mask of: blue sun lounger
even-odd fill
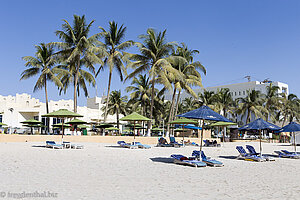
[[[275,159],[273,158],[271,158],[267,156],[259,156],[260,154],[261,153],[257,153],[254,147],[250,145],[246,145],[246,147],[248,150],[251,156],[252,155],[257,155],[255,156],[261,157],[267,161],[275,161]]]
[[[278,153],[278,157],[283,158],[288,158],[299,159],[300,158],[299,155],[294,154],[290,154],[279,151],[274,151],[277,155]]]
[[[204,153],[204,151],[201,151],[201,157],[202,161],[206,163],[208,166],[219,167],[225,166],[223,164],[223,163],[214,159],[211,159],[207,157],[206,156]],[[194,157],[198,158],[200,157],[200,151],[195,150],[192,152],[192,156],[196,156]]]
[[[236,146],[236,148],[240,154],[241,155],[237,156],[237,159],[243,159],[249,161],[254,161],[261,162],[266,161],[266,160],[262,158],[255,155],[252,155],[248,154],[242,146]]]
[[[184,145],[182,144],[178,144],[180,143],[176,142],[175,137],[170,137],[170,144],[175,147],[180,147]]]
[[[205,162],[199,161],[194,158],[195,157],[189,158],[188,158],[182,155],[178,154],[174,154],[170,156],[175,160],[173,162],[177,164],[185,165],[195,167],[205,167],[208,165]]]
[[[124,141],[118,141],[117,144],[119,144],[121,147],[126,148],[135,149],[139,147],[136,145],[132,145],[128,143],[127,143]]]
[[[300,154],[294,153],[296,152],[291,152],[287,150],[281,150],[282,152],[289,156],[297,159],[300,158]]]
[[[143,144],[139,142],[135,142],[135,144],[133,142],[133,145],[137,145],[139,148],[145,149],[149,149],[152,147],[149,145]]]
[[[56,144],[55,141],[46,141],[46,146],[47,148],[58,149],[62,149],[64,146],[61,144]]]

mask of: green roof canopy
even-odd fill
[[[61,128],[62,127],[62,123],[58,123],[51,126]],[[69,128],[72,126],[68,124],[64,124],[64,126],[63,124],[64,128]]]
[[[89,126],[83,125],[78,125],[77,127],[81,129],[89,128]]]
[[[190,119],[182,118],[181,119],[177,119],[171,122],[168,123],[170,124],[198,124],[198,122]]]
[[[64,109],[60,109],[57,111],[55,111],[41,116],[46,117],[50,117],[65,118],[79,117],[83,117],[83,116],[77,113],[69,111],[70,110]]]
[[[135,112],[133,112],[133,113],[124,117],[119,120],[124,121],[150,121],[152,120],[139,114]]]
[[[65,123],[66,124],[85,124],[88,123],[82,120],[76,119],[74,119],[70,121]]]
[[[97,128],[104,128],[113,127],[113,125],[111,125],[113,124],[104,123],[94,126]]]
[[[125,127],[129,127],[133,128],[134,126],[134,124],[126,124]],[[141,127],[143,126],[141,124],[137,124],[136,122],[135,126],[136,128]]]
[[[7,126],[7,124],[3,124],[5,123],[0,122],[0,126]]]
[[[230,122],[224,122],[220,121],[209,125],[210,126],[224,126],[237,125],[236,123]]]
[[[42,122],[32,119],[29,120],[27,120],[20,123],[27,124],[42,124]]]
[[[120,130],[118,128],[114,127],[107,127],[109,128],[105,128],[105,130],[110,130],[108,131],[115,130]]]
[[[163,131],[163,129],[159,128],[154,128],[150,130],[154,132],[155,131]]]

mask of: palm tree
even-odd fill
[[[197,108],[197,103],[193,97],[188,97],[184,99],[183,102],[183,106],[185,111],[188,112]]]
[[[173,55],[182,57],[187,61],[185,62],[175,62],[177,63],[172,62],[172,66],[180,72],[182,73],[183,77],[179,78],[175,77],[174,85],[174,89],[173,98],[178,88],[178,92],[176,104],[175,117],[177,114],[178,108],[178,104],[180,100],[181,90],[184,89],[187,93],[191,95],[195,98],[197,98],[197,96],[193,89],[190,87],[193,86],[203,87],[202,83],[202,79],[200,74],[199,71],[203,72],[206,76],[206,70],[204,66],[198,61],[194,62],[194,55],[199,53],[199,51],[197,50],[190,50],[183,42],[176,50],[176,52],[173,52]],[[174,115],[174,109],[171,109],[171,117],[173,121]],[[173,101],[172,102],[174,105]]]
[[[226,117],[228,112],[233,113],[233,102],[234,104],[229,88],[221,88],[214,96],[214,107],[216,112],[222,111],[222,112],[225,118]]]
[[[278,90],[281,89],[277,86],[272,86],[272,83],[270,83],[270,85],[266,87],[267,91],[265,96],[264,94],[265,102],[264,106],[265,106],[266,110],[267,109],[269,113],[265,115],[266,121],[270,120],[268,119],[271,118],[273,122],[274,120],[275,122],[275,118],[277,113],[280,109],[280,102],[281,98],[279,97]]]
[[[168,90],[172,90],[172,86],[167,76],[168,73],[172,73],[176,76],[181,77],[180,73],[175,69],[172,66],[169,62],[170,59],[175,59],[175,57],[170,55],[170,53],[173,49],[174,42],[166,42],[166,29],[162,32],[157,33],[154,29],[149,28],[146,34],[138,36],[143,40],[143,43],[135,43],[139,49],[141,54],[127,54],[129,59],[133,61],[128,65],[135,70],[126,78],[131,78],[143,72],[148,71],[149,75],[151,79],[151,96],[150,115],[150,119],[153,119],[153,113],[155,94],[155,83],[159,83],[164,85]],[[151,125],[149,122],[148,131]]]
[[[204,90],[203,93],[200,93],[198,94],[199,98],[199,107],[203,105],[210,106],[208,107],[214,108],[214,106],[213,106],[215,101],[214,97],[215,93],[212,91],[210,91]]]
[[[75,84],[76,76],[78,76],[77,87],[77,96],[80,96],[80,88],[84,91],[84,95],[87,97],[89,96],[87,87],[87,83],[92,86],[95,87],[96,83],[96,81],[93,74],[87,71],[80,67],[79,71],[77,72],[76,73],[75,68],[70,65],[65,65],[67,66],[61,65],[59,66],[58,66],[61,70],[61,71],[58,75],[63,85],[63,88],[60,89],[60,95],[62,92],[66,93],[67,89],[72,85],[74,86]],[[81,61],[81,65],[83,65],[85,64],[82,64],[83,60]]]
[[[110,95],[110,98],[105,99],[105,104],[107,100],[109,100],[108,105],[108,113],[111,115],[116,115],[117,125],[118,129],[120,127],[119,120],[119,115],[121,114],[126,115],[127,100],[127,96],[121,96],[121,92],[120,90],[118,91],[112,91]],[[104,109],[105,111],[106,107],[106,105],[102,110]]]
[[[149,78],[146,74],[144,75],[139,74],[138,78],[134,77],[131,83],[131,86],[129,86],[126,88],[126,92],[131,92],[130,97],[132,98],[128,101],[131,103],[132,103],[134,108],[136,108],[140,105],[142,109],[140,110],[142,111],[141,114],[145,116],[146,116],[146,107],[148,103],[149,101],[150,103],[150,93],[151,95]]]
[[[73,25],[72,27],[67,20],[63,20],[62,30],[58,30],[54,33],[63,41],[61,42],[53,42],[53,44],[61,50],[57,53],[60,57],[60,61],[67,65],[69,69],[71,74],[74,75],[74,112],[77,112],[77,99],[78,87],[81,84],[78,84],[80,76],[81,68],[84,67],[88,68],[92,73],[95,73],[94,64],[98,63],[103,64],[101,58],[103,55],[103,48],[99,47],[95,45],[99,36],[99,34],[96,34],[88,38],[89,31],[94,21],[93,19],[88,25],[86,22],[85,16],[80,17],[74,14]]]
[[[64,87],[63,86],[60,80],[55,74],[59,72],[60,72],[60,68],[54,67],[57,63],[55,58],[53,45],[41,43],[40,45],[35,45],[36,51],[35,56],[37,57],[27,56],[23,57],[23,60],[26,61],[25,66],[30,68],[23,71],[21,75],[21,79],[19,80],[25,80],[34,76],[39,76],[39,77],[34,87],[34,92],[43,88],[44,88],[45,92],[46,108],[46,113],[49,113],[48,97],[47,88],[47,82],[49,81],[54,82],[56,86],[60,87]],[[48,131],[49,129],[49,120],[48,122]]]
[[[119,75],[121,81],[123,81],[123,73],[126,77],[127,76],[127,72],[125,67],[123,63],[126,62],[122,52],[120,51],[123,51],[132,46],[133,42],[134,41],[128,40],[130,41],[121,42],[124,40],[125,36],[126,26],[125,28],[122,24],[119,28],[117,23],[113,21],[109,23],[109,29],[107,32],[104,28],[100,27],[101,31],[100,36],[105,38],[104,39],[104,43],[99,43],[105,50],[104,57],[105,57],[103,65],[100,67],[96,75],[98,75],[101,69],[102,70],[106,65],[109,69],[109,76],[107,94],[108,101],[107,101],[104,113],[104,122],[106,121],[107,117],[108,108],[108,104],[110,96],[110,91],[112,74],[114,69],[116,69]]]
[[[282,121],[282,125],[283,127],[286,121],[291,122],[294,120],[299,121],[300,121],[300,99],[294,94],[290,94],[287,96],[283,92],[282,97],[283,97],[281,101],[282,105],[280,112],[278,112],[276,119]]]
[[[247,94],[248,95],[244,98],[239,98],[239,103],[237,111],[238,114],[242,114],[243,116],[247,115],[246,119],[246,123],[249,123],[251,118],[251,115],[254,114],[256,118],[259,117],[263,117],[265,113],[268,113],[267,108],[266,110],[263,106],[264,101],[262,97],[262,95],[260,91],[253,90],[249,91],[248,89]]]

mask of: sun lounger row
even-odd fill
[[[58,144],[54,141],[46,141],[46,146],[44,147],[48,148],[57,149],[62,149],[66,148],[65,149],[69,148],[76,149],[82,149],[83,147],[83,145],[70,143],[71,142],[63,142],[62,144]]]
[[[261,155],[258,153],[256,151],[254,147],[250,145],[246,145],[246,147],[249,152],[248,154],[245,149],[241,146],[237,146],[236,148],[240,154],[237,158],[238,159],[242,159],[248,161],[255,161],[259,162],[270,161],[275,161],[275,159],[270,157]]]
[[[174,154],[170,156],[175,160],[173,162],[177,164],[186,165],[196,167],[207,167],[205,166],[219,167],[224,166],[222,162],[212,159],[206,156],[202,150],[201,153],[201,160],[200,157],[200,151],[193,151],[192,153],[192,157],[188,157],[178,154]]]
[[[178,143],[175,139],[175,137],[170,137],[170,143],[168,143],[166,139],[162,137],[161,136],[158,140],[157,148],[158,147],[182,147],[183,145],[182,143]],[[208,140],[202,140],[204,141],[204,145],[202,146],[211,147],[220,147],[220,144],[217,143],[216,140],[211,142]],[[187,141],[186,141],[183,143],[187,146],[200,146],[196,143],[194,142],[190,142],[189,140]]]
[[[144,149],[150,149],[151,147],[151,146],[144,144],[143,144],[139,142],[133,142],[132,144],[128,143],[127,143],[124,141],[118,141],[117,144],[118,144],[122,147],[126,148],[135,149],[139,148]]]
[[[273,151],[279,156],[277,157],[284,158],[289,158],[296,159],[300,159],[300,155],[293,152],[291,152],[286,150],[283,150],[279,151]]]

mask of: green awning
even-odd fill
[[[151,131],[156,132],[163,131],[163,129],[159,128],[154,128],[152,129],[151,130]]]
[[[61,128],[62,127],[62,123],[58,123],[51,126]],[[68,124],[64,124],[64,126],[63,124],[64,128],[69,128],[72,126]]]
[[[119,120],[124,121],[150,121],[152,120],[139,114],[135,112],[133,112],[133,113],[124,117]]]
[[[77,127],[81,129],[89,128],[89,126],[83,125],[78,125]]]
[[[114,127],[108,127],[110,128],[105,128],[105,130],[110,130],[108,131],[116,130],[120,130],[118,128]]]
[[[79,117],[83,117],[83,116],[77,113],[69,111],[70,110],[64,109],[60,109],[57,111],[55,111],[41,116],[46,117],[50,117],[65,118]]]
[[[168,123],[170,124],[198,124],[198,122],[193,120],[184,118],[179,118],[181,119],[177,119],[171,122]]]
[[[88,123],[82,120],[76,119],[74,119],[70,121],[65,123],[66,124],[85,124]]]
[[[42,124],[42,122],[32,119],[29,120],[27,120],[20,123],[27,124]]]
[[[209,125],[210,126],[224,126],[237,125],[236,123],[230,122],[224,122],[220,121]]]
[[[0,126],[7,126],[7,124],[3,124],[5,123],[0,122]]]

